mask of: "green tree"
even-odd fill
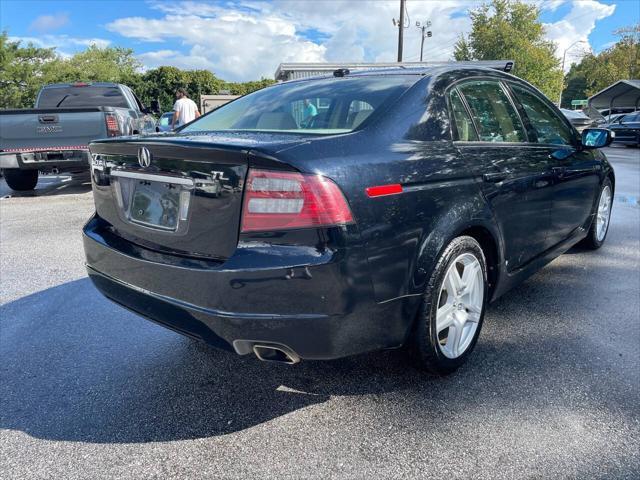
[[[188,80],[185,86],[191,98],[200,106],[200,96],[218,94],[224,89],[224,84],[225,82],[218,78],[209,70],[191,70],[185,72]]]
[[[149,103],[151,100],[156,99],[160,101],[162,111],[167,111],[171,110],[175,99],[175,93],[178,88],[186,87],[189,80],[186,72],[176,67],[170,66],[162,66],[157,68],[146,71],[142,77],[142,83],[145,87],[139,92],[137,92],[145,103]]]
[[[619,38],[615,44],[596,55],[592,54],[585,55],[578,64],[572,65],[565,79],[565,89],[563,93],[563,106],[569,106],[572,99],[585,99],[612,84],[623,79],[636,79],[640,77],[640,24],[623,28],[614,32]]]
[[[225,82],[225,89],[229,91],[233,95],[245,95],[266,87],[275,83],[275,80],[269,79],[263,77],[259,81],[237,82]]]
[[[26,108],[33,107],[37,93],[45,81],[43,68],[56,57],[55,50],[51,48],[39,48],[30,43],[23,47],[19,41],[10,41],[6,32],[1,32],[0,37],[0,108]]]
[[[560,92],[563,76],[559,61],[555,55],[556,48],[554,43],[545,39],[543,25],[539,19],[540,9],[534,5],[516,0],[493,0],[469,12],[473,28],[467,37],[462,36],[455,45],[454,58],[459,61],[466,60],[483,60],[512,59],[515,63],[513,73],[531,83],[552,99],[556,99]]]
[[[94,45],[68,58],[57,55],[54,49],[38,48],[31,44],[24,46],[19,42],[10,41],[6,32],[0,34],[0,108],[29,108],[33,106],[39,89],[46,84],[74,82],[113,82],[126,84],[133,90],[145,105],[149,105],[151,100],[159,99],[163,111],[171,110],[175,99],[175,91],[181,87],[186,88],[191,98],[199,104],[201,94],[217,94],[227,89],[233,94],[243,95],[272,84],[273,80],[263,78],[257,81],[243,82],[225,82],[207,70],[183,70],[170,66],[162,66],[142,73],[142,65],[135,57],[132,50],[119,47],[100,48]]]

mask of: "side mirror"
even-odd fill
[[[582,131],[582,137],[581,141],[583,148],[587,149],[602,148],[610,145],[613,141],[615,137],[615,133],[610,130],[602,128],[587,128]]]
[[[150,101],[151,105],[150,108],[152,112],[157,113],[161,112],[160,111],[160,103],[157,99]]]

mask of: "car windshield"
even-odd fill
[[[367,118],[394,101],[416,81],[416,77],[405,75],[381,75],[379,76],[360,76],[323,79],[285,83],[266,88],[240,98],[213,111],[185,127],[181,132],[233,130],[244,131],[292,132],[306,134],[333,134],[350,132],[362,124]]]
[[[39,96],[37,104],[38,108],[93,107],[104,106],[128,108],[127,102],[123,94],[120,89],[116,87],[94,86],[85,86],[52,87],[43,89]]]

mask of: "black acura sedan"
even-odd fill
[[[628,146],[640,147],[640,112],[636,111],[628,114],[622,115],[611,123],[607,125],[607,128],[614,132],[614,142]]]
[[[277,84],[234,101],[198,119],[172,135],[131,137],[96,141],[90,145],[96,212],[83,229],[88,274],[98,289],[115,302],[155,322],[213,345],[266,360],[295,363],[302,359],[331,359],[373,350],[406,346],[419,365],[442,375],[453,371],[467,359],[479,336],[487,304],[580,241],[594,249],[602,246],[607,234],[615,181],[612,168],[598,148],[612,142],[609,130],[588,128],[580,136],[558,109],[531,85],[513,76],[490,69],[452,67],[354,72],[339,70],[332,76]]]

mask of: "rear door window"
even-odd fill
[[[452,135],[454,140],[463,141],[477,141],[478,137],[472,121],[467,111],[457,90],[454,87],[449,94],[452,116],[455,124],[452,127]]]
[[[510,84],[511,89],[522,106],[536,134],[538,143],[558,145],[568,145],[572,144],[573,135],[571,130],[567,125],[554,111],[532,92],[518,85]]]
[[[486,142],[526,142],[526,135],[518,114],[500,83],[496,81],[482,80],[465,83],[457,87],[466,100],[478,130],[479,140]]]

